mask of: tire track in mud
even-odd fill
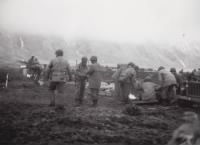
[[[180,110],[172,113],[178,113],[173,115],[166,113],[161,113],[162,110],[157,111],[158,115],[155,111],[144,112],[140,115],[134,116],[130,116],[122,113],[122,111],[108,108],[104,107],[104,108],[99,107],[94,109],[85,107],[86,108],[76,108],[66,107],[65,110],[48,108],[47,106],[37,105],[30,105],[13,103],[1,103],[0,108],[1,126],[0,124],[1,130],[3,126],[8,133],[0,134],[0,138],[5,138],[4,143],[15,144],[25,144],[29,145],[36,144],[49,144],[47,143],[57,144],[120,144],[157,145],[165,144],[167,140],[170,136],[171,132],[176,125],[175,124],[171,125],[170,123],[173,123],[171,119],[179,114]],[[14,134],[7,134],[11,132]],[[4,123],[1,121],[4,120]]]
[[[66,103],[70,105],[65,106],[65,109],[61,108],[49,108],[46,104],[48,101],[49,93],[47,88],[33,86],[32,84],[24,84],[17,82],[19,86],[12,84],[9,89],[1,93],[2,97],[0,103],[0,144],[15,145],[44,145],[48,144],[52,145],[75,144],[85,145],[94,144],[98,145],[103,144],[120,144],[155,145],[164,145],[170,137],[172,132],[181,122],[180,117],[186,109],[174,107],[162,107],[157,105],[153,106],[144,106],[140,107],[115,105],[114,98],[101,97],[99,106],[96,108],[90,108],[87,103],[83,106],[76,108],[72,107],[74,91],[74,87],[69,87],[67,91]],[[44,105],[41,104],[45,101]],[[25,103],[29,102],[29,104]]]

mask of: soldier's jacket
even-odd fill
[[[33,64],[34,58],[32,58],[28,60],[28,65],[32,66],[31,65]]]
[[[66,61],[63,57],[59,56],[60,57],[57,57],[51,61],[49,65],[50,79],[52,81],[59,82],[63,82],[64,80],[64,82],[68,79],[70,78],[71,80],[71,71],[70,66],[67,60]]]
[[[89,76],[88,80],[89,82],[89,88],[92,89],[100,89],[101,83],[102,78],[101,77],[102,68],[101,67],[98,63],[94,63],[96,64],[92,64],[89,68],[88,72],[87,73]]]
[[[83,66],[81,63],[77,66],[79,67],[76,69],[76,81],[85,81],[87,78],[88,67],[87,66]]]
[[[134,68],[130,67],[129,67],[125,69],[122,69],[119,76],[119,81],[122,82],[127,83],[131,83],[131,84],[135,82],[136,78],[136,72]]]
[[[28,67],[31,68],[40,67],[40,64],[37,58],[30,58],[32,59],[28,60]]]
[[[161,69],[158,73],[159,77],[159,81],[161,82],[161,86],[163,87],[167,87],[168,86],[177,84],[175,76],[170,72],[164,69],[162,71]]]

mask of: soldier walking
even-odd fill
[[[53,93],[52,94],[50,102],[50,106],[55,106],[56,102],[56,98],[64,94],[64,87],[67,80],[71,81],[71,71],[70,66],[68,62],[68,61],[63,58],[63,50],[59,50],[61,49],[57,50],[55,54],[56,54],[56,58],[51,61],[48,67],[48,76],[50,80],[49,90]]]

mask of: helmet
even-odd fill
[[[160,66],[158,69],[158,71],[165,69],[163,66]]]
[[[175,68],[171,68],[170,71],[171,72],[176,72],[176,69]]]
[[[89,59],[92,61],[97,61],[97,57],[95,56],[93,56]]]
[[[88,59],[88,58],[84,56],[84,57],[81,58],[82,61],[87,61]]]
[[[151,82],[152,81],[152,77],[150,76],[146,76],[144,80],[144,82]]]
[[[64,54],[63,50],[59,49],[58,50],[57,49],[55,53],[56,55],[57,56],[63,56],[63,52]]]
[[[128,66],[135,67],[135,64],[133,62],[129,62],[128,65]]]

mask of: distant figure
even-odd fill
[[[28,61],[28,65],[27,63],[28,67],[29,68],[33,68],[39,65],[40,64],[38,60],[35,56],[31,56],[31,57]]]
[[[98,97],[101,84],[101,67],[98,63],[97,61],[97,57],[96,56],[92,56],[90,59],[91,63],[92,63],[87,73],[89,82],[90,95],[93,103],[92,106],[95,107],[98,105]]]
[[[140,96],[141,100],[146,101],[155,101],[156,99],[156,91],[155,91],[158,86],[158,85],[152,82],[152,78],[149,76],[147,76],[144,80],[143,84],[142,82],[141,85],[141,92]]]
[[[176,79],[177,84],[177,88],[176,93],[178,94],[182,93],[181,92],[182,81],[183,81],[180,75],[177,73],[175,68],[171,68],[170,71],[175,77]]]
[[[87,76],[88,67],[87,64],[88,60],[87,57],[82,57],[81,62],[78,66],[78,68],[76,70],[76,85],[77,89],[75,101],[76,102],[76,106],[78,106],[82,104],[83,102],[84,95],[85,91]]]
[[[42,70],[41,66],[38,59],[34,56],[32,56],[28,61],[27,65],[28,71],[31,75],[31,78],[37,82],[40,78],[40,77]]]
[[[115,86],[114,95],[119,101],[120,99],[120,84],[118,80],[119,80],[119,77],[121,72],[120,65],[117,66],[117,70],[112,76],[113,81],[114,79]]]
[[[200,122],[197,114],[193,112],[185,112],[184,115],[184,117],[182,118],[184,122],[181,126],[174,131],[171,139],[168,143],[168,145],[200,145]]]
[[[57,96],[62,95],[63,95],[64,91],[64,87],[67,80],[71,81],[71,73],[70,66],[68,62],[68,61],[63,58],[63,51],[59,49],[60,50],[57,50],[55,54],[56,54],[56,58],[51,61],[48,67],[49,69],[48,73],[49,73],[50,84],[49,89],[53,93],[51,98],[50,105],[51,106],[55,106],[56,102],[55,103]]]
[[[31,56],[31,57],[28,61],[28,66],[30,66],[34,63],[35,57],[36,56]]]
[[[177,84],[175,76],[170,72],[165,69],[165,68],[161,66],[160,68],[159,66],[158,73],[161,89],[161,98],[160,98],[162,103],[166,105],[172,104],[176,102],[177,101],[176,94],[176,84]]]
[[[126,104],[129,103],[129,97],[128,97],[130,93],[132,93],[133,90],[135,85],[136,79],[136,73],[135,68],[134,70],[135,64],[131,62],[130,62],[127,67],[128,68],[123,69],[120,71],[119,80],[118,79],[120,86],[120,94],[122,103]]]

